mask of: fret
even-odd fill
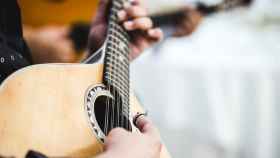
[[[108,20],[118,22],[118,17],[116,16],[112,16],[108,18],[110,19]]]
[[[108,68],[112,67],[114,69],[106,69],[109,71],[113,71],[117,70],[125,72],[130,72],[129,71],[129,65],[123,63],[118,60],[114,59],[114,57],[107,56],[105,59],[106,60],[105,65],[105,70],[107,66]],[[128,75],[129,75],[128,73],[127,74],[123,74],[127,76]]]
[[[115,81],[114,83],[120,84],[123,85],[124,88],[129,88],[129,76],[125,76],[118,73],[118,71],[116,74],[116,71],[113,72],[109,70],[110,71],[105,71],[104,74],[104,78],[108,79],[112,78],[111,79]],[[110,68],[106,69],[107,70]],[[128,91],[130,90],[125,90]]]
[[[111,40],[116,43],[120,43],[120,41],[124,43],[124,44],[128,46],[129,45],[129,41],[128,41],[127,37],[124,37],[126,36],[119,33],[112,33],[114,32],[108,34],[109,39],[110,37],[112,38],[108,40]],[[112,31],[111,29],[110,31]],[[117,31],[116,29],[115,31]]]
[[[112,54],[111,53],[113,52],[110,52],[110,51],[114,51],[113,53],[118,53],[123,55],[123,56],[127,58],[129,57],[129,53],[127,52],[130,52],[128,47],[123,43],[119,42],[121,43],[108,42],[107,45],[107,50],[110,46],[110,48],[109,52],[108,53]]]
[[[117,15],[117,13],[121,10],[115,7],[112,7],[111,12],[112,13],[115,15]]]
[[[124,114],[129,114],[129,109],[130,111],[129,106],[129,104],[125,103],[128,101],[123,101],[123,100],[122,98],[123,105],[126,105],[121,107],[123,107],[122,110],[124,112],[126,113]]]
[[[129,44],[128,38],[126,37],[124,37],[126,36],[122,34],[116,30],[110,30],[108,36],[114,38],[111,40],[116,40],[113,42],[120,42],[120,41],[124,43],[124,44],[128,46]]]
[[[113,51],[121,52],[123,55],[127,56],[130,54],[127,52],[130,52],[129,48],[126,44],[125,46],[124,43],[119,43],[119,44],[112,42],[108,42],[107,45],[107,47],[110,47],[116,50]]]
[[[111,72],[116,71],[119,73],[120,73],[124,76],[128,76],[129,74],[129,70],[126,68],[129,68],[129,66],[121,63],[122,62],[118,62],[118,61],[113,59],[109,57],[106,57],[107,63],[104,64],[109,67],[107,68],[106,69],[106,70]]]
[[[123,96],[125,98],[129,97],[129,93],[124,91],[123,90],[124,87],[121,86],[117,84],[114,84],[113,79],[109,78],[111,79],[107,79],[110,80],[112,86],[117,90],[119,94]],[[125,99],[124,101],[126,101]]]
[[[112,74],[108,72],[105,72],[105,77],[111,78],[113,80],[117,82],[117,84],[123,85],[121,86],[127,89],[128,87],[129,89],[129,86],[124,84],[126,84],[126,82],[124,82],[128,80],[126,79],[125,79],[121,76],[116,74]]]
[[[118,86],[120,85],[116,85],[112,83],[111,82],[111,86],[115,88],[114,89],[118,91],[119,95],[122,96],[123,102],[123,103],[128,102],[129,102],[129,99],[126,98],[129,98],[129,93],[124,91],[123,92],[123,87]],[[113,95],[116,95],[113,93],[112,91]],[[109,80],[112,81],[112,79]]]
[[[124,103],[129,102],[129,100],[125,98],[128,98],[129,96],[129,94],[123,91],[121,87],[116,86],[118,85],[113,85],[111,86],[115,86],[114,87],[118,92],[119,94],[122,98],[123,104],[126,104]],[[114,95],[117,95],[113,93],[111,93]]]
[[[117,81],[111,78],[108,78],[106,75],[105,77],[108,81],[108,82],[112,84],[110,85],[117,89],[119,93],[120,93],[126,97],[130,96],[129,95],[129,92],[124,91],[122,86],[120,84],[119,85]]]
[[[122,3],[118,1],[113,1],[113,7],[115,7],[120,10],[121,9],[123,8],[123,3]]]
[[[121,47],[123,49],[124,49],[128,50],[129,46],[129,42],[126,37],[125,37],[119,33],[111,33],[107,35],[110,37],[111,37],[112,43],[117,43],[122,46],[118,46]]]
[[[123,51],[116,47],[116,45],[109,44],[108,46],[108,50],[111,52],[108,52],[108,56],[112,56],[116,58],[114,59],[119,59],[120,62],[121,60],[124,64],[129,65],[129,55]]]
[[[121,44],[122,45],[125,47],[127,45],[128,47],[129,43],[127,40],[121,39],[111,34],[108,34],[108,43],[113,43],[119,45]],[[123,42],[122,44],[120,43]]]
[[[122,88],[125,88],[126,89],[130,87],[126,84],[128,83],[123,80],[123,79],[116,77],[118,76],[113,75],[115,76],[111,76],[110,74],[106,73],[104,77],[107,79],[109,79],[109,80],[112,84],[117,85]]]
[[[122,110],[122,114],[126,116],[129,116],[130,114],[129,110],[130,112],[130,109],[128,108],[123,108]],[[124,104],[126,105],[122,107],[127,107],[129,105]]]
[[[107,75],[111,75],[108,77],[120,77],[121,78],[120,81],[124,82],[122,83],[126,83],[125,80],[126,82],[129,78],[129,76],[124,74],[128,74],[128,72],[122,72],[122,73],[118,71],[117,72],[119,73],[114,73],[114,71],[113,71],[108,68],[109,69],[105,69],[108,70],[103,74]]]
[[[110,62],[119,62],[123,64],[124,67],[125,65],[125,68],[129,68],[129,58],[128,60],[127,56],[125,56],[122,54],[118,53],[113,49],[109,47],[108,46],[108,50],[112,51],[112,52],[107,54],[109,55],[105,58],[109,58],[108,59],[112,61]]]
[[[108,34],[108,42],[106,43],[116,43],[118,45],[120,41],[117,41],[120,39],[118,39],[112,35],[110,34]]]
[[[105,59],[107,60],[107,64],[106,62],[105,65],[108,64],[108,66],[114,67],[116,68],[111,71],[117,70],[124,71],[129,71],[127,70],[129,67],[130,66],[122,61],[124,60],[117,59],[113,56],[107,56]]]
[[[129,79],[129,75],[126,75],[130,73],[128,71],[124,72],[121,72],[117,70],[115,71],[113,71],[113,69],[108,68],[106,69],[107,71],[103,73],[106,75],[110,75],[112,77],[119,77],[123,80],[120,80],[124,83],[127,83],[123,81],[127,81]]]
[[[130,110],[129,109],[125,109],[125,111],[123,108],[122,113],[123,115],[128,116],[129,116],[130,113],[129,112]]]
[[[129,113],[130,110],[125,108],[123,109],[122,110],[123,115],[129,116],[130,112]],[[127,105],[126,104],[126,106],[127,106]]]
[[[114,48],[110,46],[109,45],[107,50],[111,51],[110,52],[109,54],[108,52],[108,57],[114,58],[112,59],[118,61],[116,62],[121,62],[123,64],[127,66],[129,65],[129,58],[128,54],[122,53],[122,52],[117,50],[117,48]]]
[[[109,26],[114,29],[115,29],[121,33],[125,35],[126,35],[127,38],[128,36],[127,37],[128,34],[127,33],[121,24],[117,21],[111,21]]]
[[[122,26],[118,23],[111,22],[110,25],[112,28],[116,29],[116,31],[124,35],[126,39],[129,39],[128,33],[126,32]]]
[[[119,85],[120,84],[121,84],[125,85],[122,87],[126,88],[129,88],[129,85],[127,85],[128,83],[128,79],[129,79],[128,77],[124,77],[123,75],[110,72],[105,72],[104,75],[104,77],[110,78],[117,81]]]
[[[103,73],[110,73],[111,75],[116,74],[120,74],[124,77],[121,78],[128,79],[129,79],[129,71],[120,72],[120,69],[113,68],[109,68],[109,67],[105,69],[107,71]]]
[[[122,36],[120,32],[116,33],[113,32],[118,30],[110,30],[108,34],[109,39],[110,37],[109,41],[111,40],[116,43],[122,42],[126,45],[129,46],[129,42],[130,43],[127,37],[123,35]]]
[[[125,33],[124,34],[124,29],[123,31],[121,27],[123,27],[119,25],[114,23],[110,23],[111,28],[108,30],[109,32],[108,36],[109,35],[116,35],[113,33],[115,32],[119,34],[115,34],[120,36],[117,37],[122,40],[128,45],[129,43],[129,35]]]
[[[112,45],[110,46],[108,45],[107,47],[108,57],[112,57],[119,62],[121,62],[126,65],[129,65],[129,54],[127,53],[124,52],[126,51],[121,51],[120,49],[115,46],[115,49]]]

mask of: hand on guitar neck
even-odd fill
[[[148,16],[146,9],[144,9],[140,1],[142,0],[135,0],[130,3],[128,3],[123,7],[125,8],[118,13],[119,20],[127,31],[131,34],[131,42],[130,46],[131,50],[130,56],[130,60],[132,60],[139,56],[143,50],[147,48],[154,43],[159,41],[163,38],[163,34],[160,28],[153,28],[153,22]],[[107,18],[108,13],[109,9],[109,0],[101,0],[99,4],[99,8],[96,16],[92,23],[89,38],[89,47],[91,52],[95,52],[97,50],[101,47],[105,40],[108,23]]]

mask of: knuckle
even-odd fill
[[[136,24],[139,26],[142,26],[144,28],[148,28],[152,27],[153,23],[151,19],[146,17],[145,18],[141,18],[138,20],[136,20]]]
[[[150,129],[155,129],[155,128],[153,124],[150,120],[147,119],[143,128],[147,130]]]
[[[148,123],[143,126],[143,130],[146,131],[151,135],[156,138],[158,138],[159,133],[158,133],[157,129],[152,125],[154,124]]]
[[[147,10],[144,8],[140,6],[132,6],[128,8],[127,7],[127,11],[130,15],[138,17],[136,16],[146,16],[147,14]]]
[[[126,9],[129,14],[135,14],[133,13],[137,12],[136,7],[134,6],[130,6],[130,7]]]
[[[147,17],[146,18],[147,23],[149,23],[149,25],[153,25],[153,23],[152,19],[151,19]]]
[[[163,31],[159,28],[154,29],[161,35],[163,34]]]

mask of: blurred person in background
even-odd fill
[[[98,0],[80,0],[82,1],[70,0],[63,1],[57,0],[39,0],[35,1],[31,0],[20,0],[19,2],[21,7],[24,27],[24,36],[33,56],[34,62],[36,63],[53,62],[78,62],[84,59],[88,54],[86,49],[89,30],[90,28],[90,24],[93,14],[97,7]],[[185,7],[175,12],[164,14],[155,14],[152,18],[156,27],[163,27],[166,25],[170,25],[175,29],[170,35],[176,37],[187,36],[194,32],[200,23],[204,15],[202,11],[190,6],[185,6]]]
[[[264,158],[279,158],[280,154],[278,149],[280,137],[279,132],[280,127],[277,123],[280,119],[278,115],[280,102],[279,98],[280,88],[280,58],[279,54],[280,50],[279,44],[280,38],[279,22],[280,16],[280,0],[252,0],[249,4],[243,7],[233,7],[229,10],[223,9],[204,18],[193,33],[189,36],[180,38],[169,38],[162,43],[159,49],[148,50],[156,55],[145,55],[132,65],[133,78],[139,96],[143,96],[143,103],[151,106],[149,110],[162,131],[167,131],[164,135],[172,154],[176,157],[183,155],[190,158],[206,157],[211,158]],[[199,0],[205,5],[201,8],[216,8],[232,1],[212,0]],[[159,5],[172,4],[167,0],[152,1]],[[179,1],[181,7],[187,0],[173,0],[174,4]],[[193,4],[199,1],[192,0]],[[152,75],[153,78],[147,77]]]
[[[24,28],[24,36],[30,48],[35,63],[54,62],[79,62],[87,56],[86,50],[88,34],[89,34],[90,25],[92,18],[95,14],[97,8],[98,0],[67,0],[63,1],[57,0],[21,0],[19,1],[22,13]]]

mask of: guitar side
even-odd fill
[[[34,150],[39,151],[49,156],[60,157],[91,157],[103,151],[102,144],[96,138],[90,127],[84,108],[84,100],[85,94],[88,88],[93,85],[102,83],[103,69],[103,64],[46,64],[44,65],[36,65],[25,68],[16,72],[6,79],[0,87],[0,155],[7,156],[24,157],[28,150]],[[142,108],[134,96],[131,94],[131,111],[134,116],[138,112],[143,112]],[[160,158],[168,158],[170,157],[166,149],[164,147]]]

